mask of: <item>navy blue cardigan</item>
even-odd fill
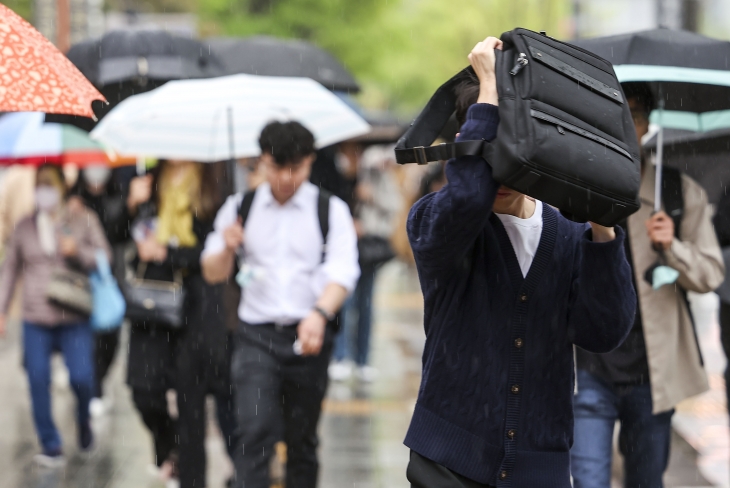
[[[481,157],[467,156],[451,160],[446,167],[448,185],[416,202],[410,213],[407,228],[424,296],[426,341],[422,362],[422,383],[405,444],[417,453],[475,481],[500,487],[570,488],[569,450],[572,444],[573,424],[572,398],[574,385],[573,344],[592,352],[607,352],[619,346],[633,325],[636,301],[630,269],[624,254],[624,232],[617,227],[617,239],[607,243],[592,243],[590,225],[571,222],[547,205],[543,205],[543,229],[539,246],[528,275],[524,279],[507,233],[491,210],[499,184],[492,179],[491,168]],[[499,121],[497,107],[485,104],[471,106],[459,139],[494,139]]]

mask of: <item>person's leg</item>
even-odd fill
[[[70,384],[77,398],[77,417],[79,432],[79,443],[82,449],[88,448],[93,440],[92,435],[89,414],[89,404],[94,394],[95,383],[94,378],[93,356],[94,352],[94,342],[93,333],[88,323],[58,326],[59,340],[59,346],[69,372]]]
[[[179,466],[180,488],[189,488],[204,487],[206,483],[206,454],[205,449],[206,415],[205,405],[207,388],[206,376],[199,363],[200,349],[189,348],[178,359],[177,380],[176,385],[178,412],[179,450]]]
[[[488,486],[469,479],[454,472],[441,465],[422,456],[411,450],[409,463],[407,468],[406,477],[411,484],[411,488],[491,488]]]
[[[671,420],[674,410],[652,415],[651,386],[646,385],[622,387],[622,406],[620,414],[621,426],[619,437],[619,444],[620,450],[624,457],[625,488],[663,488],[662,478],[668,464],[669,459],[671,435]]]
[[[341,309],[340,318],[340,322],[341,326],[339,332],[335,335],[333,358],[335,362],[341,362],[347,359],[352,359],[352,333],[355,326],[354,322],[356,305],[354,295],[350,295],[346,300]]]
[[[50,359],[53,348],[53,341],[54,332],[53,328],[23,323],[23,336],[24,364],[27,372],[31,394],[33,418],[41,445],[44,453],[49,454],[59,454],[61,449],[61,439],[52,418],[51,410],[50,383],[51,379],[50,372]]]
[[[574,482],[574,488],[605,488],[611,486],[611,469],[613,434],[615,422],[618,417],[618,399],[613,388],[586,371],[578,369],[577,380],[578,392],[574,399],[574,441],[571,451],[571,469]]]
[[[161,390],[151,391],[133,388],[132,393],[133,401],[145,425],[152,435],[155,449],[155,464],[159,467],[167,460],[176,447],[175,437],[176,435],[176,423],[169,415],[167,408],[166,392]]]
[[[269,465],[274,449],[274,445],[280,438],[279,434],[282,421],[280,379],[279,375],[280,363],[268,347],[259,347],[248,335],[242,333],[237,337],[232,362],[232,378],[234,386],[235,408],[237,415],[237,446],[234,455],[234,463],[236,470],[235,486],[239,488],[269,488]],[[270,334],[269,326],[251,326],[250,335],[259,334],[257,327],[261,327],[261,334]],[[277,336],[271,335],[271,341],[275,341]]]
[[[726,388],[727,405],[730,406],[730,304],[720,301],[720,308],[719,319],[721,343],[727,360],[727,364],[724,373]]]
[[[362,268],[362,273],[355,291],[358,314],[354,360],[359,367],[367,366],[369,357],[372,317],[372,303],[376,270],[374,267]]]
[[[217,421],[226,445],[227,452],[230,458],[233,459],[236,447],[237,432],[236,425],[236,420],[234,406],[234,398],[232,385],[227,391],[215,391],[214,395],[216,406]]]
[[[284,414],[284,434],[287,450],[286,488],[316,488],[319,466],[316,452],[318,444],[317,427],[321,411],[322,403],[327,387],[328,380],[327,369],[332,349],[332,336],[329,329],[325,336],[324,344],[319,355],[314,357],[297,358],[282,369],[283,376],[282,391]]]
[[[114,359],[118,346],[119,340],[120,328],[110,332],[95,333],[95,389],[94,396],[100,399],[103,395],[103,383]]]

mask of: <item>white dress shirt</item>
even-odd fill
[[[496,214],[501,221],[508,235],[518,261],[524,278],[529,271],[540,242],[543,225],[543,202],[536,200],[535,209],[532,216],[526,219],[522,219],[515,216],[504,214]]]
[[[245,225],[243,250],[239,252],[252,279],[243,290],[238,310],[239,319],[249,324],[272,323],[292,325],[307,317],[327,285],[335,282],[352,292],[360,275],[355,228],[347,205],[337,197],[330,197],[329,224],[325,262],[321,262],[323,241],[318,216],[318,187],[306,181],[283,206],[275,200],[267,182],[257,188]],[[239,193],[228,198],[217,214],[213,231],[208,235],[201,259],[225,250],[224,230],[236,221],[243,195]]]

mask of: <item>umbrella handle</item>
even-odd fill
[[[661,88],[661,85],[659,89],[658,112],[658,119],[659,131],[657,137],[657,144],[655,182],[654,208],[654,212],[657,212],[661,210],[662,200],[663,164],[663,122],[664,100]]]

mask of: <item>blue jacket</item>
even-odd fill
[[[492,209],[499,184],[493,180],[490,166],[481,157],[467,156],[451,160],[446,167],[448,185],[418,201],[410,211],[407,228],[424,296],[426,341],[422,362],[422,383],[405,444],[417,453],[475,481],[500,487],[539,488],[570,488],[569,450],[572,444],[573,424],[572,398],[574,385],[573,344],[592,352],[607,352],[619,346],[633,325],[636,301],[630,269],[624,254],[624,232],[617,227],[617,239],[607,243],[592,243],[590,225],[570,222],[549,206],[544,204],[541,241],[528,274],[524,279],[508,236]],[[497,107],[479,103],[469,108],[468,119],[461,130],[460,140],[495,138],[499,121]]]

